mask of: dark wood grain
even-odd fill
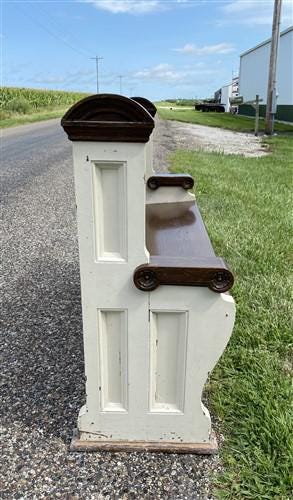
[[[151,115],[154,118],[157,112],[157,109],[155,105],[152,102],[145,98],[143,97],[137,96],[135,97],[131,97],[131,99],[137,102],[143,106]]]
[[[146,246],[152,257],[157,256],[183,258],[201,258],[214,257],[215,254],[197,205],[192,200],[191,202],[152,204],[146,206]]]
[[[186,190],[193,188],[194,184],[194,179],[190,175],[186,174],[160,174],[149,177],[147,181],[147,185],[150,189],[155,190],[159,188],[164,186],[171,187],[181,187]]]
[[[147,142],[154,127],[154,121],[151,115],[144,107],[137,102],[124,96],[112,94],[97,94],[83,99],[71,107],[63,117],[61,123],[70,140],[75,141],[95,141],[118,142],[139,142],[143,143]]]
[[[160,285],[194,286],[207,287],[213,291],[219,293],[227,292],[233,285],[234,279],[231,272],[225,263],[221,258],[214,257],[210,259],[180,260],[181,259],[167,260],[161,259],[160,263],[154,259],[151,259],[150,263],[141,265],[137,267],[134,273],[134,282],[137,288],[143,291],[153,291]]]
[[[234,280],[233,274],[223,259],[216,256],[209,238],[197,205],[192,202],[152,204],[146,206],[146,243],[150,256],[150,262],[139,266],[135,269],[133,279],[136,287],[143,291],[151,291],[162,285],[195,286],[207,287],[215,292],[222,293],[227,291],[233,286]]]
[[[140,441],[133,441],[121,440],[117,441],[111,440],[98,440],[94,441],[90,440],[81,440],[77,431],[73,437],[70,447],[70,451],[77,452],[93,452],[97,451],[126,452],[152,452],[169,453],[192,454],[208,455],[215,454],[218,449],[217,441],[214,433],[212,433],[210,442],[204,443],[189,443],[169,441],[170,442]]]

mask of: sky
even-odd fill
[[[69,90],[96,93],[96,68],[94,56],[104,57],[99,62],[99,80],[100,92],[120,93],[126,95],[139,95],[154,100],[172,98],[200,98],[212,96],[214,91],[231,81],[232,75],[238,74],[240,54],[271,36],[273,0],[78,0],[34,0],[1,0],[1,73],[2,85],[9,86]],[[293,24],[293,0],[283,0],[281,31]]]

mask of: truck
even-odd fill
[[[225,104],[221,104],[218,99],[213,98],[215,99],[206,99],[199,103],[195,103],[195,110],[205,112],[212,112],[210,111],[217,112],[225,112]]]

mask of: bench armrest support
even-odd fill
[[[218,293],[222,293],[228,291],[233,286],[234,280],[233,274],[223,259],[217,257],[204,259],[182,259],[158,257],[153,256],[149,264],[144,264],[137,267],[134,272],[133,278],[135,286],[142,291],[150,291],[154,290],[160,285],[195,286],[207,287],[213,291]]]
[[[186,174],[159,174],[161,175],[156,175],[149,177],[147,181],[147,185],[151,190],[155,190],[163,186],[174,187],[181,187],[186,190],[193,188],[194,184],[194,179],[190,175]]]

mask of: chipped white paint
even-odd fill
[[[182,410],[176,414],[160,413],[160,425],[164,432],[164,439],[181,438],[184,442],[205,443],[210,441],[211,422],[208,410],[201,404],[201,394],[209,373],[213,368],[224,350],[232,332],[235,316],[235,309],[234,302],[231,296],[227,294],[217,294],[206,288],[179,286],[162,286],[150,293],[150,306],[153,311],[166,311],[174,325],[168,327],[171,334],[171,346],[166,347],[171,353],[170,360],[173,370],[177,371],[176,379],[178,384],[176,388],[177,408]],[[177,356],[174,356],[174,330],[176,322],[177,340]],[[170,311],[175,311],[176,316],[181,313],[182,319],[172,320]],[[174,383],[169,366],[165,373],[169,373],[170,379],[169,383]],[[168,363],[167,357],[163,360]],[[165,326],[163,321],[161,327]]]
[[[78,426],[81,441],[136,441],[170,443],[204,444],[211,443],[211,423],[208,411],[201,403],[201,395],[205,381],[225,348],[233,328],[235,310],[233,298],[227,294],[217,294],[206,288],[163,286],[150,293],[139,291],[133,283],[133,272],[138,265],[149,262],[149,255],[145,245],[145,227],[146,181],[151,166],[149,145],[131,143],[81,142],[75,141],[73,146],[81,277],[86,385],[86,404],[80,411]],[[182,189],[164,187],[147,193],[149,203],[156,203],[193,200],[193,196]]]
[[[98,329],[97,333],[99,340],[99,358],[100,376],[101,384],[99,388],[100,392],[100,411],[127,411],[128,389],[127,356],[127,311],[112,310],[102,310],[98,312]]]
[[[102,162],[95,162],[93,165],[93,190],[95,229],[96,255],[96,260],[125,260],[127,256],[127,239],[126,198],[126,167],[124,163]],[[108,223],[111,219],[111,224]]]
[[[154,130],[153,130],[149,138],[149,140],[146,144],[145,146],[146,148],[146,170],[145,168],[146,174],[146,179],[155,174],[155,172],[153,166],[153,146]]]
[[[150,412],[167,412],[169,413],[178,412],[183,413],[184,409],[185,375],[186,343],[188,323],[188,312],[180,311],[169,311],[165,310],[157,311],[151,310],[150,315]]]
[[[133,271],[139,264],[150,261],[145,245],[145,144],[137,144],[80,142],[76,141],[73,146],[81,277],[84,341],[87,405],[80,413],[78,426],[83,436],[90,432],[99,435],[121,439],[124,432],[128,437],[135,432],[135,426],[130,422],[139,420],[147,399],[145,395],[146,381],[140,374],[148,373],[148,323],[147,319],[148,303],[148,294],[140,293],[135,287],[132,280]],[[115,257],[107,260],[96,259],[96,239],[104,237],[104,233],[95,227],[98,219],[96,206],[100,206],[101,200],[95,200],[100,191],[96,189],[94,173],[97,165],[122,165],[125,172],[124,177],[117,174],[115,182],[126,180],[124,204],[126,212],[126,243],[127,253],[123,254],[124,260]],[[106,345],[107,334],[116,336],[119,340],[123,362],[121,377],[117,376],[117,353],[112,342]],[[117,229],[116,211],[118,206],[114,204],[114,214],[111,209],[104,211],[103,222],[109,226],[109,231]],[[125,311],[125,318],[119,321],[119,331],[114,335],[112,326],[107,323],[114,311]],[[109,363],[112,359],[116,375],[111,376]],[[107,359],[100,363],[100,358],[107,347]],[[101,312],[104,317],[104,327],[101,323]],[[110,394],[106,388],[110,382],[111,388]],[[100,391],[105,392],[101,398]]]

